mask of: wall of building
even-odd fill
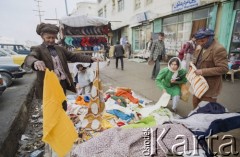
[[[135,39],[139,37],[139,42],[146,42],[149,37],[145,37],[144,41],[140,41],[144,38],[141,35],[149,34],[149,29],[155,33],[166,30],[163,26],[163,19],[169,17],[186,12],[192,12],[196,10],[202,6],[207,6],[208,4],[212,4],[213,8],[207,22],[207,26],[212,27],[210,28],[216,29],[217,38],[220,38],[224,44],[227,42],[223,40],[224,35],[220,32],[222,25],[221,16],[225,10],[222,0],[195,0],[200,3],[195,9],[189,8],[184,10],[174,11],[173,9],[174,3],[176,7],[176,5],[180,2],[184,2],[180,0],[152,0],[151,3],[147,4],[148,0],[123,0],[124,2],[123,8],[119,10],[118,0],[101,0],[96,4],[95,12],[90,10],[91,13],[97,16],[101,15],[101,16],[106,18],[111,22],[113,31],[115,31],[114,35],[118,35],[114,39],[114,41],[119,40],[120,36],[127,36],[130,42],[137,51],[140,49],[144,48],[143,44],[139,46],[135,46],[136,42]],[[144,16],[144,12],[145,13],[149,22],[142,25],[141,20]],[[176,49],[178,49],[185,40],[189,39],[190,35],[189,33],[189,37],[185,37],[184,41],[181,41],[181,44],[177,44]],[[139,2],[140,6],[136,9],[136,3]],[[77,10],[81,10],[81,8]],[[90,12],[89,11],[84,12]]]
[[[74,9],[71,14],[87,14],[92,16],[96,16],[97,14],[97,10],[98,6],[97,8],[97,3],[85,2],[81,2],[77,3],[75,11]]]

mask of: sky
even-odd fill
[[[41,37],[37,35],[36,31],[36,27],[40,22],[39,18],[38,13],[32,10],[38,10],[37,3],[35,0],[0,0],[0,37],[4,37],[14,39],[18,42],[23,44],[27,41],[32,41],[36,42],[40,44],[42,41]],[[42,22],[48,23],[52,23],[56,24],[56,21],[48,20],[44,19],[55,19],[57,11],[57,17],[60,18],[66,15],[65,0],[40,0],[43,2],[40,2],[41,10],[43,11]],[[87,1],[96,2],[96,0],[66,0],[68,8],[68,13],[72,12],[78,2]]]

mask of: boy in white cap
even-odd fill
[[[92,69],[90,67],[89,69],[90,65],[89,63],[80,63],[82,64],[77,64],[78,73],[76,74],[75,79],[76,87],[78,96],[79,95],[85,95],[90,93],[91,91],[92,84],[94,77],[94,73]]]

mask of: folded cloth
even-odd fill
[[[195,74],[195,70],[197,70],[197,69],[194,64],[190,63],[191,68],[189,70],[186,76],[188,81],[190,82],[191,86],[193,89],[194,95],[198,98],[200,99],[208,90],[209,88],[209,86],[207,82],[203,76],[200,76]]]
[[[118,89],[115,95],[117,96],[121,96],[128,99],[132,102],[136,104],[138,104],[139,100],[133,97],[131,92],[121,89]]]

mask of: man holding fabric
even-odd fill
[[[222,75],[228,72],[228,65],[227,54],[226,50],[219,42],[214,39],[214,31],[210,29],[200,29],[195,35],[197,45],[199,45],[194,53],[193,62],[196,66],[198,70],[195,71],[196,75],[202,75],[206,80],[209,86],[209,88],[207,92],[199,99],[195,96],[193,96],[193,107],[195,108],[198,106],[199,102],[204,101],[215,102],[217,101],[217,97],[219,94],[221,90],[222,86]]]
[[[155,63],[152,73],[152,77],[150,77],[154,80],[155,80],[160,70],[160,62],[165,56],[165,45],[163,39],[164,41],[164,33],[162,32],[160,32],[158,38],[158,40],[154,41],[151,47],[151,51],[149,59],[149,61],[154,61]]]
[[[52,24],[48,24],[42,23],[37,26],[36,31],[38,35],[40,35],[44,42],[40,45],[31,47],[31,53],[26,57],[25,61],[25,65],[32,68],[33,70],[37,71],[36,91],[35,89],[37,99],[42,99],[43,97],[43,84],[45,73],[46,68],[47,68],[54,71],[58,78],[65,94],[66,94],[66,89],[76,92],[73,81],[68,66],[67,61],[74,62],[86,62],[91,63],[95,61],[96,61],[96,59],[89,56],[84,56],[79,53],[73,53],[68,51],[64,48],[55,44],[55,40],[57,36],[59,29],[58,27]],[[67,108],[67,104],[63,102],[63,107],[65,111]]]

